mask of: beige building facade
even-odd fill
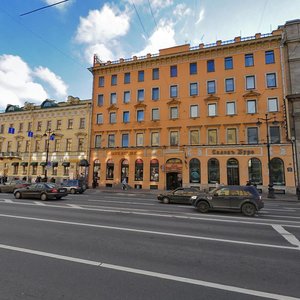
[[[24,107],[20,107],[12,105],[8,105],[5,111],[0,114],[0,176],[5,177],[9,180],[14,178],[25,179],[33,181],[39,176],[54,180],[58,182],[68,178],[72,179],[87,176],[88,170],[90,128],[91,106],[91,100],[81,100],[75,97],[69,96],[67,101],[63,102],[58,102],[47,99],[40,105],[36,105],[29,103],[25,103]]]

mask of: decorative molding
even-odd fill
[[[117,111],[119,108],[114,104],[110,105],[107,109],[109,111]]]
[[[243,97],[246,98],[250,98],[251,96],[251,98],[255,97],[259,97],[261,94],[252,90],[250,90],[250,91],[244,94]]]
[[[171,100],[166,103],[170,106],[171,105],[180,105],[181,103],[181,101],[174,98],[171,99]]]
[[[206,98],[203,100],[208,101],[219,101],[220,99],[221,98],[214,95],[210,94],[212,95],[210,95]]]
[[[135,109],[142,108],[144,109],[148,106],[146,104],[142,102],[138,102],[138,103],[134,105]]]

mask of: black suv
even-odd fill
[[[255,186],[221,186],[207,193],[200,193],[196,196],[192,196],[190,200],[192,205],[197,208],[198,212],[205,213],[211,210],[229,210],[242,212],[245,216],[254,216],[258,210],[264,207],[264,204],[258,191]]]

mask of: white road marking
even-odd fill
[[[39,201],[34,201],[33,203],[37,204],[35,205],[46,206],[46,204]]]
[[[152,203],[148,203],[134,202],[119,201],[103,200],[94,200],[90,199],[87,201],[94,202],[106,202],[120,204],[129,204],[142,205],[149,206],[153,206],[156,205]],[[115,198],[120,199],[119,197],[115,197]]]
[[[172,233],[159,231],[155,231],[138,229],[123,227],[103,225],[67,221],[63,221],[59,220],[38,218],[21,216],[16,215],[0,214],[0,217],[12,218],[19,219],[35,221],[53,223],[79,226],[86,227],[99,228],[111,230],[127,231],[128,232],[140,233],[156,235],[174,237],[192,239],[199,240],[203,240],[215,242],[229,243],[234,244],[254,246],[290,250],[296,250],[300,251],[299,247],[284,246],[271,244],[267,244],[251,242],[232,240],[226,239],[212,238],[203,236],[199,236],[182,234]]]
[[[81,206],[73,204],[67,204],[69,207],[79,209],[83,209]]]
[[[273,228],[281,235],[291,244],[300,248],[300,242],[294,235],[287,231],[280,225],[272,225]]]
[[[14,203],[13,200],[9,199],[3,199],[5,203]]]
[[[265,298],[271,299],[282,300],[299,300],[300,298],[293,297],[279,294],[271,293],[250,289],[242,288],[234,286],[221,284],[207,281],[184,277],[162,273],[150,271],[118,265],[109,264],[102,262],[84,259],[68,256],[60,255],[53,253],[18,247],[8,245],[0,244],[0,248],[2,249],[24,253],[66,261],[71,262],[77,263],[108,269],[130,273],[151,277],[174,281],[205,287],[222,290],[235,293],[243,294]]]

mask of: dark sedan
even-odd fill
[[[18,189],[14,191],[14,195],[16,199],[27,198],[32,199],[32,198],[36,199],[40,199],[44,201],[48,199],[60,199],[68,195],[67,189],[62,187],[57,186],[56,184],[50,183],[36,183],[24,188]]]
[[[161,202],[166,203],[164,204],[175,203],[190,204],[190,200],[191,196],[199,194],[200,190],[197,188],[184,188],[180,187],[172,191],[160,194],[157,197],[157,199]]]

